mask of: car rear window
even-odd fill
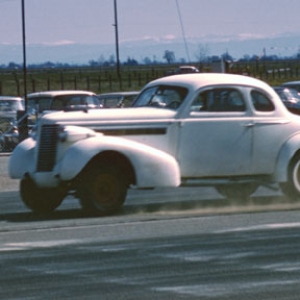
[[[252,103],[256,111],[267,112],[272,111],[276,108],[275,107],[272,101],[264,94],[258,91],[255,90],[251,91],[251,97]]]
[[[215,112],[240,112],[245,111],[246,107],[244,99],[241,93],[237,89],[231,88],[216,88],[207,90],[200,93],[195,100],[192,105],[191,109],[192,111]]]

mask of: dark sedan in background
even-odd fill
[[[295,114],[296,114],[300,115],[300,97],[296,89],[285,87],[287,86],[281,86],[279,87],[274,87],[274,89],[280,97],[283,102],[289,111]]]
[[[296,90],[299,96],[300,96],[300,81],[288,81],[290,82],[285,82],[281,85],[284,87]]]

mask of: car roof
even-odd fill
[[[15,100],[19,101],[23,99],[22,98],[17,96],[0,96],[0,101],[3,100],[7,100],[5,101],[10,100],[16,101]]]
[[[205,86],[214,85],[218,84],[221,85],[234,84],[238,85],[253,86],[260,88],[265,89],[271,93],[275,92],[268,84],[262,81],[249,76],[241,75],[230,74],[218,73],[194,73],[192,74],[185,74],[169,76],[154,80],[146,85],[145,88],[150,87],[154,85],[160,84],[167,85],[175,85],[184,86],[195,90]]]
[[[281,91],[288,90],[286,91],[291,90],[295,90],[296,92],[296,90],[290,87],[284,86],[276,86],[272,88],[276,91]]]
[[[31,93],[26,96],[28,97],[32,97],[47,96],[52,97],[68,95],[97,95],[94,93],[89,91],[77,90],[58,90],[56,91],[46,91]]]
[[[137,91],[125,91],[123,92],[117,92],[103,93],[96,95],[99,97],[117,96],[122,96],[133,95],[137,95],[141,92]]]
[[[285,82],[282,84],[283,86],[286,85],[300,85],[300,81],[288,81],[290,82]]]
[[[195,66],[187,65],[181,65],[183,66],[179,66],[178,69],[191,69],[198,70]]]

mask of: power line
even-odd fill
[[[181,28],[182,33],[185,47],[186,52],[188,60],[188,62],[191,62],[187,44],[185,36],[185,33],[182,19],[180,9],[178,2],[178,0],[175,0],[177,7],[178,14]]]

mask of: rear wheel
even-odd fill
[[[246,183],[242,184],[238,184],[222,185],[216,187],[217,191],[221,194],[227,198],[237,200],[247,200],[256,190],[258,186],[254,183]]]
[[[65,196],[65,194],[56,188],[41,188],[37,187],[35,183],[30,179],[25,179],[21,180],[20,186],[20,190],[21,198],[23,202],[28,208],[37,213],[48,213],[56,209],[62,202]]]
[[[79,181],[78,194],[83,209],[90,213],[110,214],[117,211],[123,204],[126,198],[127,192],[127,186],[126,181],[122,175],[122,173],[116,166],[101,164],[92,167],[90,166],[84,173]]]
[[[288,181],[280,184],[281,189],[284,194],[291,200],[295,201],[300,199],[300,155],[297,155],[291,162],[289,166],[288,173]]]

